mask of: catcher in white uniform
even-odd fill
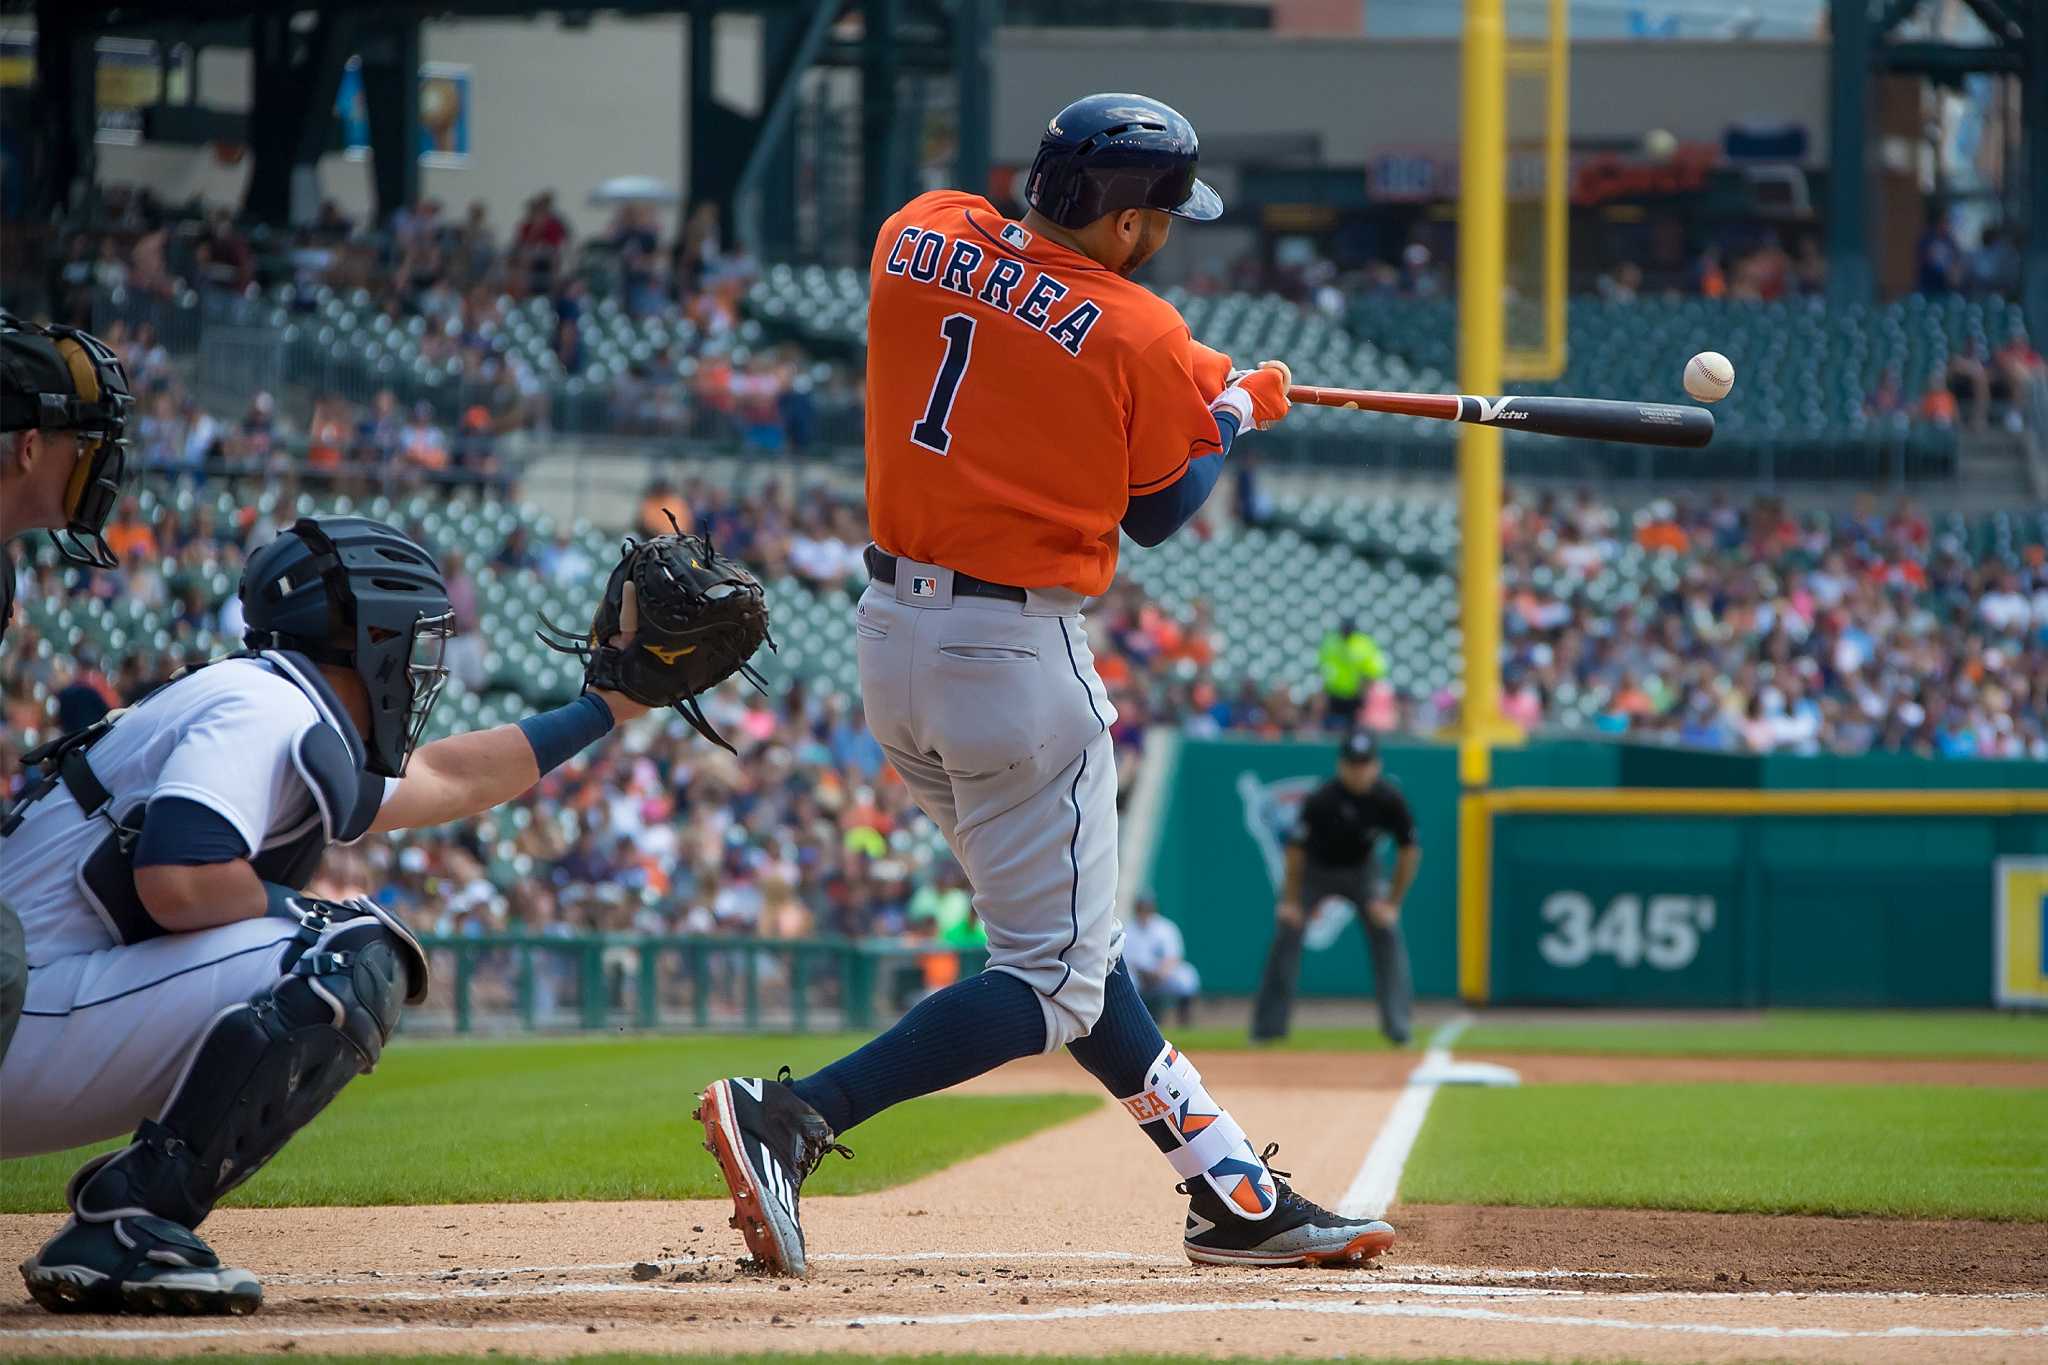
[[[29,976],[23,1021],[0,1069],[0,1155],[14,1158],[134,1132],[130,1145],[87,1162],[67,1187],[72,1217],[21,1269],[32,1297],[52,1311],[254,1312],[263,1294],[254,1274],[225,1265],[194,1231],[219,1200],[267,1161],[355,1076],[372,1068],[405,1007],[426,997],[428,964],[413,934],[371,900],[322,901],[300,894],[327,847],[374,831],[433,826],[471,816],[507,800],[645,706],[606,689],[518,723],[416,746],[446,676],[440,658],[453,618],[439,568],[426,550],[388,526],[358,517],[304,518],[251,558],[241,588],[249,651],[193,671],[128,710],[27,756],[43,773],[0,828],[0,894],[24,921]],[[631,643],[631,612],[608,643]]]

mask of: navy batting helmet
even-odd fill
[[[1061,227],[1080,228],[1107,214],[1133,208],[1149,208],[1200,221],[1214,220],[1222,213],[1221,197],[1195,174],[1199,151],[1197,135],[1188,120],[1165,103],[1135,94],[1107,93],[1088,96],[1067,106],[1051,119],[1027,179],[1026,198],[1032,207]]]
[[[301,519],[248,559],[240,591],[248,647],[297,650],[318,662],[354,670],[367,691],[372,724],[364,737],[370,771],[400,777],[447,677],[442,651],[453,632],[453,612],[441,573],[433,557],[413,540],[383,523],[360,517],[330,516]]]

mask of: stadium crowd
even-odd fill
[[[2018,563],[1972,558],[1905,502],[1885,513],[1864,502],[1842,517],[1794,516],[1774,501],[1660,501],[1631,516],[1588,493],[1510,497],[1504,512],[1504,703],[1511,717],[1534,731],[1555,723],[1560,702],[1576,693],[1601,699],[1591,723],[1603,734],[1728,751],[2048,759],[2048,561],[2040,544],[2022,546]],[[974,933],[950,858],[867,732],[856,700],[796,686],[771,699],[727,688],[709,709],[740,750],[734,757],[701,742],[679,723],[651,724],[559,771],[513,807],[512,827],[454,829],[342,852],[329,876],[420,909],[437,932],[624,930],[795,937],[923,935],[970,943]],[[221,520],[204,503],[145,522],[130,500],[107,530],[127,568],[69,583],[52,563],[25,570],[25,599],[82,593],[143,603],[166,628],[169,647],[100,658],[89,649],[40,649],[32,625],[16,623],[1,683],[11,750],[25,731],[74,727],[137,697],[241,628],[232,588],[245,552],[276,529],[254,506]],[[1277,737],[1318,732],[1334,710],[1321,692],[1216,686],[1217,633],[1204,602],[1181,618],[1121,581],[1091,615],[1091,637],[1120,716],[1116,734],[1127,782],[1150,726]],[[772,480],[744,497],[702,478],[654,485],[634,517],[647,529],[665,528],[667,508],[773,576],[793,574],[822,594],[856,589],[866,521],[857,500]],[[1370,683],[1356,719],[1384,730],[1427,733],[1456,719],[1456,694],[1397,696],[1382,680]],[[1675,569],[1667,588],[1601,608],[1585,585],[1632,541]],[[492,561],[496,569],[588,577],[587,555],[565,543],[536,546],[516,527]],[[448,567],[459,614],[475,619],[473,576],[457,557]]]
[[[1940,534],[1908,503],[1882,513],[1864,501],[1838,517],[1793,514],[1777,501],[1679,498],[1632,513],[1588,493],[1510,497],[1504,511],[1504,707],[1531,731],[1585,716],[1599,733],[1725,751],[2048,759],[2048,559],[2037,535],[1994,557]],[[70,240],[49,285],[57,316],[87,317],[95,289],[166,295],[189,283],[241,289],[281,270],[307,300],[318,285],[366,289],[392,320],[424,319],[434,351],[511,398],[466,409],[452,427],[383,389],[361,404],[326,392],[297,425],[261,392],[237,418],[206,411],[148,325],[105,328],[128,358],[138,397],[137,460],[161,482],[382,491],[459,481],[494,499],[516,498],[516,477],[497,447],[503,432],[538,418],[528,381],[498,342],[506,299],[549,298],[564,371],[575,372],[594,279],[635,315],[680,315],[693,355],[659,354],[626,374],[628,420],[659,431],[682,413],[716,413],[728,434],[761,452],[803,445],[809,420],[798,354],[732,347],[754,261],[696,217],[666,246],[644,207],[623,206],[610,231],[578,245],[545,193],[503,234],[476,205],[457,223],[428,201],[371,237],[330,210],[285,242],[253,243],[220,213],[178,221],[144,199],[111,197],[112,229]],[[652,723],[554,773],[496,824],[342,849],[322,874],[329,889],[367,889],[423,914],[422,927],[458,936],[512,929],[557,936],[589,929],[793,938],[903,936],[971,946],[977,933],[957,869],[865,730],[857,700],[796,686],[770,699],[726,689],[709,707],[740,753],[708,747],[679,723]],[[25,600],[84,594],[141,605],[167,642],[100,656],[17,621],[0,678],[0,772],[11,774],[25,732],[76,728],[240,636],[234,588],[246,552],[276,532],[253,499],[223,518],[205,501],[149,519],[129,500],[107,532],[125,568],[72,581],[46,559],[21,561]],[[1283,738],[1352,723],[1424,735],[1456,721],[1455,691],[1401,694],[1378,673],[1376,643],[1354,654],[1355,693],[1218,683],[1221,638],[1205,602],[1177,615],[1124,579],[1091,613],[1091,640],[1120,714],[1115,736],[1126,783],[1151,726]],[[743,493],[693,478],[653,486],[631,519],[649,533],[666,530],[668,510],[771,578],[790,574],[819,594],[857,592],[867,519],[857,498],[776,478]],[[567,538],[537,545],[518,527],[488,560],[491,568],[573,582],[596,569]],[[472,569],[452,554],[446,567],[467,644],[450,650],[455,675],[472,690],[487,686]],[[1594,598],[1588,583],[1633,542],[1671,571],[1619,604]],[[1401,288],[1424,288],[1433,264],[1411,252]],[[1332,283],[1309,262],[1308,296]]]
[[[1659,501],[1626,522],[1613,507],[1583,495],[1509,501],[1504,513],[1504,703],[1512,719],[1537,728],[1563,689],[1593,690],[1604,699],[1594,723],[1601,732],[1710,749],[1815,754],[1875,751],[1953,757],[2048,759],[2048,564],[2039,538],[2018,548],[2017,566],[1996,555],[1978,559],[1954,536],[1939,536],[1910,501],[1882,513],[1866,495],[1845,516],[1795,515],[1774,499],[1742,506],[1725,499]],[[1674,586],[1634,601],[1596,610],[1576,588],[1630,540],[1683,566]]]
[[[741,304],[760,267],[743,245],[722,240],[714,213],[687,215],[666,242],[652,204],[618,204],[609,226],[578,241],[549,191],[536,192],[509,231],[491,222],[485,205],[474,201],[459,220],[428,198],[395,215],[383,231],[352,221],[329,200],[313,223],[290,231],[245,233],[226,210],[195,204],[173,211],[145,189],[107,189],[98,226],[67,233],[50,255],[43,287],[51,316],[89,327],[97,300],[116,290],[143,306],[197,289],[225,295],[283,289],[294,312],[311,314],[323,289],[348,295],[375,324],[417,337],[417,370],[445,379],[439,391],[461,396],[444,432],[428,402],[401,403],[389,391],[322,395],[316,422],[338,428],[343,438],[320,444],[330,463],[418,479],[499,474],[487,448],[502,433],[550,425],[549,381],[578,375],[601,389],[607,430],[733,439],[761,452],[801,451],[818,439],[821,403],[842,409],[858,394],[857,372],[753,334]],[[613,356],[598,313],[615,301],[629,319],[661,319],[660,341]],[[512,310],[544,299],[547,352],[539,360],[512,342]]]

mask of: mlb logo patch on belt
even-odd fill
[[[911,580],[911,595],[915,597],[928,598],[936,598],[938,588],[938,580],[934,576],[912,575]]]

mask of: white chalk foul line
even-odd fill
[[[379,1271],[356,1275],[317,1276],[284,1274],[264,1275],[265,1284],[337,1286],[409,1280],[449,1281],[482,1275],[545,1274],[581,1274],[626,1270],[643,1263],[666,1267],[728,1263],[746,1258],[725,1254],[647,1257],[637,1261],[500,1267],[486,1266]],[[990,1266],[1019,1262],[1072,1260],[1076,1261],[1186,1265],[1184,1255],[1104,1250],[1033,1251],[925,1251],[894,1253],[813,1253],[807,1258],[813,1262],[858,1263],[938,1262],[961,1261]]]
[[[296,1300],[292,1307],[324,1302],[440,1302],[463,1299],[514,1299],[571,1296],[770,1297],[779,1291],[768,1283],[711,1284],[598,1281],[537,1285],[476,1286],[435,1290],[398,1290]],[[1278,1280],[1259,1280],[1264,1287],[1295,1293],[1407,1294],[1425,1297],[1476,1298],[1583,1297],[1585,1293],[1532,1286],[1466,1285],[1414,1282],[1306,1282],[1288,1285]],[[889,1289],[950,1289],[968,1291],[985,1286],[997,1290],[1010,1286],[1035,1293],[1050,1290],[1088,1288],[1142,1289],[1216,1283],[1215,1277],[1192,1273],[1178,1276],[1111,1276],[981,1281],[968,1283],[949,1277],[915,1285],[892,1283]]]
[[[1537,1299],[1611,1303],[1847,1300],[1940,1299],[2009,1302],[2048,1300],[2048,1294],[2021,1292],[1929,1296],[1923,1294],[1875,1291],[1637,1291],[1411,1280],[1300,1279],[1298,1272],[1280,1271],[1245,1277],[1252,1285],[1284,1294],[1409,1296],[1448,1299]],[[515,1284],[381,1291],[297,1299],[291,1307],[326,1302],[444,1302],[458,1300],[503,1300],[573,1296],[766,1297],[780,1290],[767,1282],[705,1284],[668,1281],[571,1281],[553,1284]],[[1214,1274],[1198,1272],[1169,1276],[1003,1277],[964,1283],[950,1276],[915,1284],[892,1283],[893,1290],[1007,1288],[1037,1293],[1048,1290],[1114,1288],[1124,1290],[1218,1284]]]
[[[1393,1203],[1405,1165],[1421,1130],[1439,1084],[1424,1077],[1443,1074],[1451,1059],[1450,1046],[1472,1022],[1470,1014],[1459,1014],[1440,1027],[1376,1136],[1354,1180],[1338,1205],[1337,1212],[1348,1217],[1380,1218]]]
[[[1630,1331],[1793,1340],[1797,1339],[2016,1338],[2048,1337],[2048,1326],[1941,1328],[1902,1325],[1880,1329],[1842,1329],[1811,1327],[1648,1322],[1578,1315],[1518,1313],[1486,1308],[1396,1304],[1337,1304],[1254,1300],[1141,1304],[1103,1304],[1013,1313],[982,1313],[890,1315],[818,1321],[812,1325],[824,1327],[868,1327],[990,1325],[1166,1315],[1265,1312],[1474,1321],[1520,1326],[1538,1325]]]
[[[1870,1329],[1643,1321],[1576,1314],[1527,1313],[1447,1304],[1338,1304],[1268,1299],[1264,1300],[1093,1304],[1017,1312],[891,1314],[805,1320],[791,1325],[818,1328],[1007,1325],[1130,1317],[1257,1312],[1464,1321],[1522,1327],[1547,1326],[1781,1340],[2023,1339],[2048,1337],[2048,1325],[1947,1328],[1906,1324]],[[509,1335],[573,1331],[573,1325],[550,1322],[488,1324],[419,1322],[350,1326],[298,1326],[285,1321],[262,1326],[206,1327],[182,1324],[173,1328],[49,1328],[0,1330],[0,1341],[74,1341],[125,1342],[262,1337],[298,1340],[395,1336],[426,1332],[464,1332]],[[1377,1288],[1415,1293],[1424,1287],[1383,1285]],[[1703,1301],[1732,1296],[1702,1294],[1693,1297]],[[616,1289],[645,1289],[651,1286],[609,1286]],[[1551,1291],[1532,1291],[1521,1300]]]

